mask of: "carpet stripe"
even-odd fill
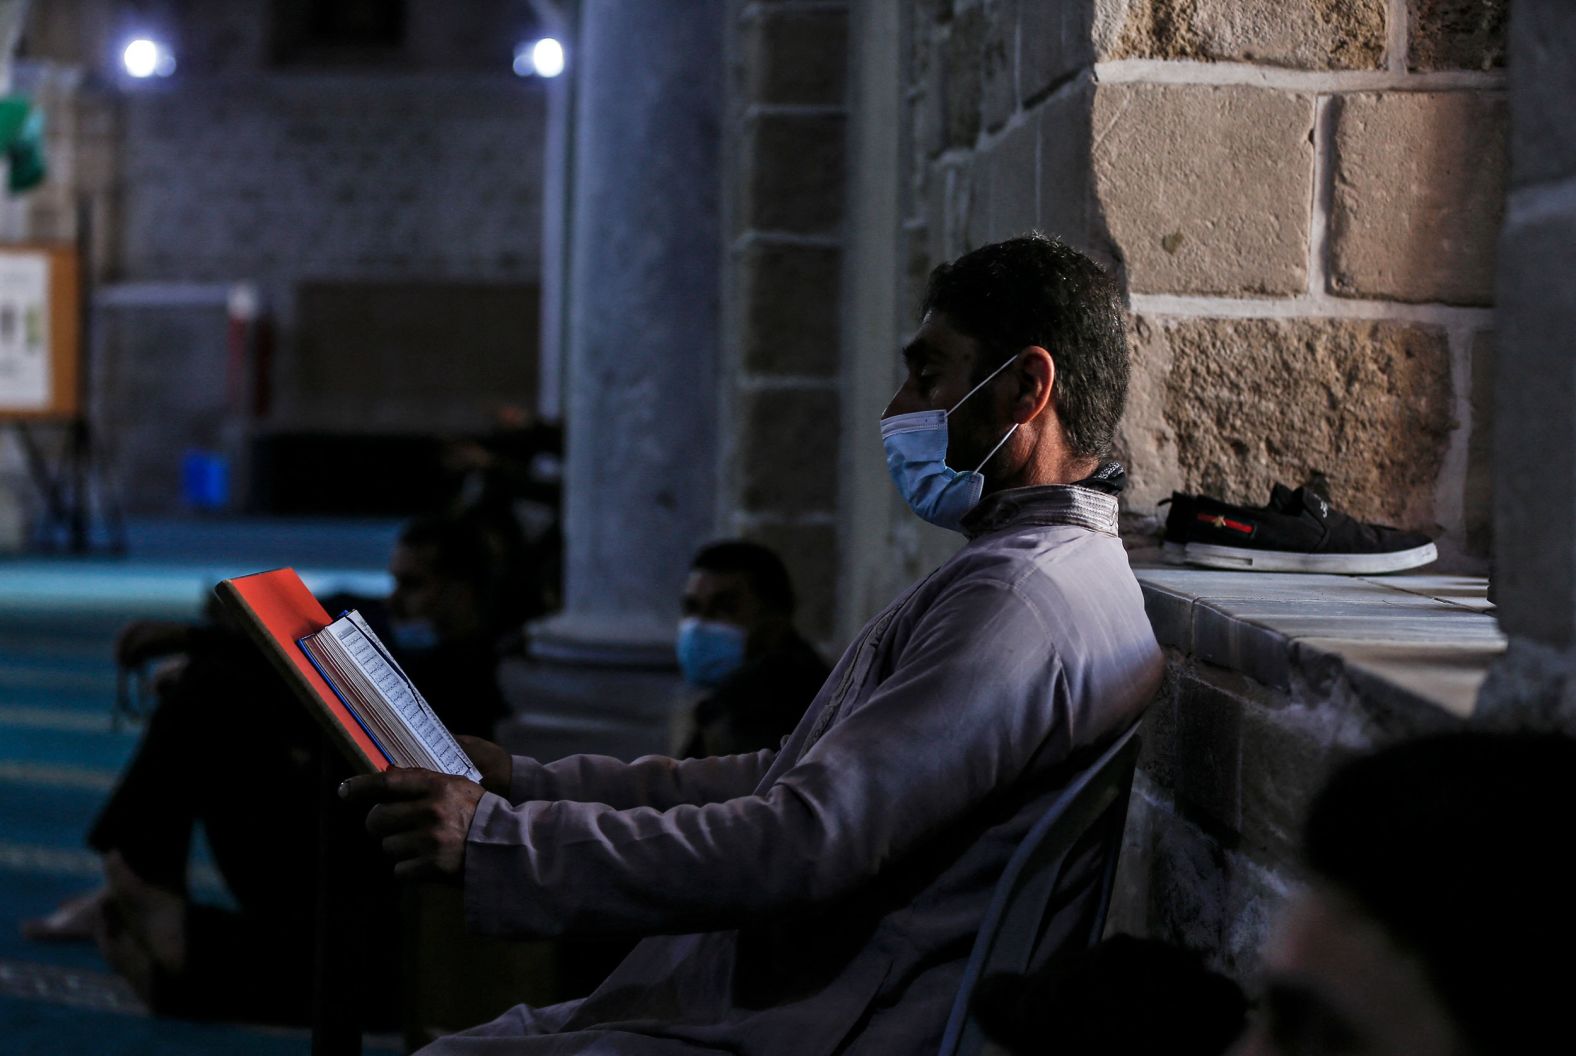
[[[98,853],[87,848],[65,848],[0,841],[0,870],[81,878],[97,881],[103,877]],[[218,895],[224,893],[224,883],[211,863],[197,861],[188,865],[188,889],[194,895]]]
[[[117,733],[129,730],[130,724],[123,721],[121,730],[115,730],[113,716],[106,710],[88,712],[39,707],[21,707],[0,705],[0,726],[21,727],[75,733]]]
[[[0,690],[13,689],[48,689],[89,690],[111,697],[115,694],[115,669],[106,664],[103,671],[55,671],[16,667],[0,668]]]
[[[88,972],[35,963],[0,960],[0,995],[44,1001],[76,1007],[146,1016],[148,1012],[128,983],[112,973]]]
[[[114,788],[118,777],[117,772],[83,767],[45,765],[9,760],[0,760],[0,782],[26,784],[39,786],[108,792]]]

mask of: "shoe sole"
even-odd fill
[[[1185,565],[1187,561],[1187,543],[1164,541],[1162,545],[1162,559],[1164,563],[1172,565]]]
[[[1433,543],[1402,551],[1364,554],[1315,554],[1260,550],[1189,543],[1185,549],[1185,563],[1219,569],[1259,571],[1351,574],[1377,574],[1400,571],[1425,565],[1437,559],[1437,550]]]

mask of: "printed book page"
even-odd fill
[[[481,776],[466,754],[359,613],[352,611],[336,620],[311,639],[331,639],[337,649],[323,642],[322,657],[341,690],[371,728],[373,735],[399,765],[418,766],[479,781]]]

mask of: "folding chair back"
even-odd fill
[[[939,1048],[941,1056],[973,1056],[983,1048],[983,1035],[969,1008],[979,979],[999,973],[1023,973],[1031,967],[1050,926],[1070,859],[1092,839],[1103,863],[1095,909],[1084,937],[1086,947],[1099,941],[1104,929],[1125,824],[1127,805],[1140,745],[1137,722],[1104,751],[1097,761],[1059,793],[1010,858],[985,914]]]

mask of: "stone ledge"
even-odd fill
[[[1445,575],[1363,576],[1243,573],[1165,566],[1135,568],[1159,642],[1197,660],[1240,673],[1274,689],[1289,692],[1298,686],[1330,685],[1332,677],[1344,674],[1361,699],[1394,714],[1420,708],[1429,726],[1440,710],[1460,720],[1472,717],[1479,689],[1506,641],[1489,609],[1483,578]]]

